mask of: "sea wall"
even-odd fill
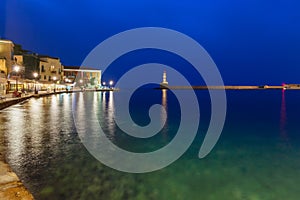
[[[12,99],[8,100],[0,100],[0,110],[1,110],[8,107],[16,104],[26,100],[32,97],[32,95],[28,95],[28,96],[17,98]]]

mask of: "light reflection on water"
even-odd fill
[[[111,90],[108,95],[108,99],[107,101],[103,101],[103,104],[107,104],[107,106],[105,106],[107,111],[105,114],[107,115],[107,119],[106,122],[108,125],[108,129],[106,129],[110,132],[108,133],[111,137],[108,138],[114,138],[115,132],[116,131],[115,127],[115,123],[114,121],[115,117],[114,100],[114,94]],[[107,92],[104,94],[105,95]]]
[[[31,185],[31,180],[39,179],[47,173],[48,167],[53,158],[57,158],[61,157],[62,149],[67,150],[68,146],[64,147],[61,145],[71,141],[79,141],[74,139],[72,133],[75,133],[71,112],[70,105],[71,100],[70,95],[64,94],[66,95],[54,95],[50,97],[37,99],[30,99],[28,102],[10,107],[1,112],[1,133],[5,133],[6,153],[6,159],[19,176],[24,182],[26,186],[36,192],[40,189],[40,185],[47,181],[45,180],[33,181]]]
[[[87,125],[84,116],[90,112],[95,112],[103,124],[109,138],[115,142],[124,145],[132,146],[136,144],[123,137],[115,125],[114,120],[115,109],[114,100],[123,93],[102,92],[86,93],[54,95],[46,98],[32,99],[25,103],[13,106],[4,110],[0,111],[0,134],[4,134],[4,143],[6,147],[6,158],[14,170],[25,184],[33,193],[36,199],[231,199],[298,199],[300,192],[298,188],[300,177],[300,151],[299,128],[297,119],[299,108],[294,106],[300,97],[294,94],[294,99],[286,99],[285,93],[275,92],[269,97],[264,94],[255,93],[256,101],[246,102],[247,97],[246,93],[229,94],[229,113],[225,128],[220,140],[213,151],[207,158],[200,160],[196,157],[202,140],[198,138],[186,154],[172,165],[160,171],[147,174],[131,174],[121,173],[106,167],[90,156],[84,147],[80,142],[74,125],[72,111],[72,101],[76,101],[83,126]],[[157,97],[166,112],[170,111],[169,92],[164,90],[159,92]],[[162,137],[169,137],[170,131],[174,125],[168,119],[162,133]],[[289,143],[291,148],[282,148],[280,138],[284,136],[294,138]],[[168,116],[162,109],[161,116],[162,122]],[[93,102],[90,106],[84,102]],[[262,126],[250,126],[257,123]],[[263,126],[264,130],[256,129]],[[276,103],[264,104],[272,101]],[[159,138],[155,142],[160,143]],[[286,109],[290,108],[287,114]]]
[[[11,154],[8,154],[8,159],[22,160],[22,155],[25,149],[25,132],[23,132],[23,130],[25,126],[25,113],[23,112],[19,112],[18,109],[14,109],[11,114],[10,118],[11,126],[8,130],[7,135],[9,143],[10,142],[9,146],[8,151]]]
[[[167,120],[167,91],[166,89],[162,89],[162,102],[161,100],[162,104],[161,102],[162,107],[161,116],[161,122],[163,122]]]
[[[280,132],[282,137],[286,140],[288,140],[288,138],[286,128],[287,119],[286,106],[285,94],[285,90],[282,90],[282,95],[280,117]]]
[[[167,100],[167,90],[165,89],[160,90],[162,91],[162,95],[161,106],[162,104],[161,113],[161,119],[162,125],[165,125],[164,130],[163,128],[162,133],[164,137],[165,138],[166,138],[168,133],[168,126],[167,115],[168,111]],[[165,124],[162,123],[165,122]]]

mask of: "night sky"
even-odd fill
[[[80,65],[89,52],[102,41],[111,36],[127,29],[150,26],[170,28],[188,35],[200,43],[209,53],[217,65],[226,84],[280,84],[284,82],[291,83],[300,83],[300,2],[296,0],[292,1],[286,0],[270,0],[266,1],[260,0],[234,0],[230,1],[210,0],[203,1],[197,0],[177,1],[171,0],[59,0],[1,0],[0,29],[0,36],[20,44],[26,49],[42,54],[60,57],[64,65]]]

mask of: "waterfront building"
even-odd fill
[[[30,69],[31,64],[26,66],[26,57],[24,56],[28,51],[22,49],[21,45],[15,44],[11,41],[7,40],[0,40],[0,54],[2,59],[1,60],[1,78],[0,93],[7,93],[12,92],[17,89],[20,90],[24,89],[28,90],[33,85],[32,80],[26,80],[32,78],[26,75],[29,73],[27,72],[31,73],[26,69]],[[3,91],[3,85],[5,85],[5,89]],[[4,66],[4,61],[5,63],[5,69]],[[31,75],[32,77],[32,72]]]
[[[101,83],[101,70],[89,67],[71,66],[64,66],[64,79],[66,83],[69,83],[74,85],[74,86],[90,88],[99,87]]]
[[[40,89],[45,90],[53,89],[57,87],[58,87],[62,88],[63,78],[63,66],[59,58],[49,56],[45,55],[40,55],[38,56],[39,60],[39,65],[38,69],[39,77],[39,83],[42,88]]]
[[[6,59],[5,57],[0,57],[0,95],[4,95],[6,92],[6,88],[7,78],[6,80],[7,74]]]
[[[5,58],[6,60],[5,64],[7,69],[7,73],[10,73],[12,71],[13,61],[13,55],[14,49],[13,51],[14,46],[13,42],[9,40],[4,40],[0,39],[0,56],[1,58]]]
[[[25,68],[23,64],[23,59],[22,55],[13,55],[13,58],[12,65],[10,73],[8,73],[7,78],[7,92],[11,92],[18,89],[19,90],[25,89],[24,88],[24,76]]]
[[[17,62],[22,62],[22,64],[25,68],[24,75],[23,73],[24,79],[34,80],[33,73],[38,72],[39,72],[39,64],[40,58],[39,60],[38,54],[32,52],[28,50],[24,50],[21,45],[15,44],[14,45],[14,61]]]
[[[14,45],[12,41],[0,39],[0,94],[5,94],[7,91],[7,86],[8,88],[7,82],[7,78],[8,74],[12,71],[13,61],[13,49]]]
[[[5,57],[0,57],[0,74],[5,75],[6,77],[7,73],[6,60],[6,58]]]
[[[35,87],[35,81],[36,81],[41,77],[34,77],[34,73],[38,73],[39,75],[39,64],[40,60],[39,55],[28,50],[23,49],[21,45],[17,44],[14,44],[14,63],[18,65],[19,66],[23,66],[24,70],[22,74],[21,73],[22,77],[21,83],[23,83],[22,87],[26,90],[31,91],[33,91]]]

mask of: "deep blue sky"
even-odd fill
[[[1,9],[6,9],[0,13],[0,37],[12,40],[16,43],[22,44],[24,48],[43,54],[60,57],[64,65],[80,65],[89,51],[109,36],[128,29],[149,26],[158,26],[173,29],[186,34],[198,41],[209,53],[217,65],[226,84],[279,84],[283,82],[300,83],[300,2],[296,0],[292,1],[286,0],[234,0],[230,1],[212,0],[203,1],[199,0],[176,1],[172,0],[60,0],[2,0],[0,4]]]

